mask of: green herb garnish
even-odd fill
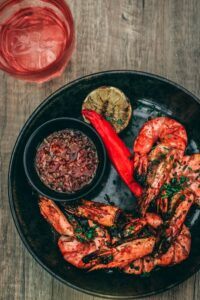
[[[180,198],[180,200],[185,200],[186,196],[185,195],[181,195]]]
[[[175,194],[179,192],[184,188],[186,184],[189,179],[186,177],[185,176],[181,176],[180,179],[175,178],[172,178],[170,182],[163,185],[162,187],[162,191],[164,192],[161,197],[162,199],[165,198],[172,198]]]
[[[120,119],[119,119],[115,122],[119,125],[122,125],[123,123],[124,122]]]
[[[68,214],[67,217],[69,221],[74,220],[74,217],[72,215]]]
[[[95,229],[99,226],[96,225],[92,227],[85,232],[85,234],[86,238],[90,240],[97,236],[96,230]]]
[[[81,242],[87,242],[87,240],[82,237],[83,236],[77,235],[76,234],[76,238]]]
[[[83,233],[83,232],[82,228],[79,227],[75,229],[75,233]]]
[[[154,159],[153,161],[152,159],[152,164],[156,165],[160,163],[160,160],[158,159]]]
[[[106,120],[108,121],[112,121],[113,119],[113,118],[109,116],[105,116]]]
[[[166,154],[162,153],[161,153],[159,157],[161,159],[165,159],[166,158]]]
[[[190,179],[184,176],[181,176],[180,179],[180,184],[181,184],[186,182]]]
[[[110,196],[107,194],[105,194],[104,198],[109,204],[111,201]]]
[[[134,230],[135,226],[133,225],[132,225],[127,229],[131,231]]]

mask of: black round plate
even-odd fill
[[[188,91],[174,83],[160,77],[145,73],[130,71],[111,71],[91,75],[81,78],[65,86],[46,99],[31,116],[24,126],[16,142],[11,159],[9,173],[9,195],[11,211],[18,231],[26,247],[36,260],[50,273],[64,283],[84,292],[99,296],[127,299],[151,295],[168,289],[183,281],[200,269],[200,236],[199,231],[200,211],[197,207],[193,208],[186,222],[190,226],[192,235],[192,247],[190,257],[180,265],[156,270],[148,277],[139,277],[123,274],[118,271],[112,272],[98,271],[90,273],[75,268],[64,261],[57,247],[54,235],[46,221],[40,215],[37,203],[37,198],[27,181],[23,167],[23,153],[28,138],[37,127],[50,119],[66,116],[81,119],[81,105],[87,94],[97,87],[105,85],[119,88],[127,95],[131,102],[133,109],[133,116],[127,129],[120,135],[126,144],[131,148],[140,126],[150,117],[167,114],[183,123],[186,127],[189,137],[189,145],[187,149],[187,153],[199,152],[200,144],[200,101]],[[112,167],[107,169],[107,177],[90,198],[104,203],[108,198],[123,209],[130,210],[134,208],[135,200],[127,188],[122,182]]]

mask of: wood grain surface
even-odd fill
[[[130,69],[146,71],[164,76],[180,84],[198,96],[200,95],[200,0],[68,0],[75,20],[77,37],[76,50],[68,67],[61,77],[42,85],[37,85],[17,80],[0,71],[0,300],[54,300],[66,299],[71,300],[85,300],[100,299],[76,291],[62,284],[54,279],[35,262],[23,245],[16,231],[9,209],[7,191],[7,176],[9,161],[12,149],[18,134],[24,123],[36,107],[51,93],[63,85],[80,76],[99,71],[113,69]],[[200,299],[200,272],[177,287],[162,294],[148,298],[156,300],[193,299]]]

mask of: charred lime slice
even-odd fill
[[[82,109],[89,109],[94,110],[98,113],[102,115],[111,123],[118,133],[127,127],[132,114],[132,108],[129,100],[123,92],[117,88],[113,87],[102,86],[94,90],[87,96],[82,105]],[[88,121],[84,118],[86,122]]]

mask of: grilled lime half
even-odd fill
[[[119,89],[114,87],[107,86],[103,86],[94,90],[90,93],[88,95],[83,102],[82,109],[91,109],[104,116],[104,118],[112,124],[118,134],[120,132],[126,128],[130,120],[132,113],[132,108],[129,100],[123,92]],[[88,122],[85,118],[83,119]]]

